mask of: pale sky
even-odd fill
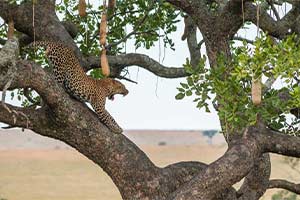
[[[209,114],[196,108],[196,104],[192,102],[194,98],[186,98],[182,100],[175,100],[175,96],[178,92],[176,88],[179,86],[181,81],[185,81],[185,78],[175,79],[158,78],[150,72],[135,66],[130,68],[130,78],[138,82],[138,84],[134,84],[124,81],[122,81],[130,91],[127,97],[116,97],[113,102],[109,101],[106,106],[110,112],[116,119],[123,128],[128,129],[219,129],[219,123],[216,112]],[[175,41],[175,51],[166,49],[165,58],[162,64],[166,66],[173,66],[182,67],[189,55],[186,41],[181,41],[181,36],[183,32],[183,23],[181,22],[178,27],[178,31],[170,37]],[[137,53],[143,53],[158,61],[159,59],[159,48],[158,45],[150,50],[138,49]],[[127,44],[127,52],[134,52],[134,46]],[[161,52],[164,52],[163,48],[161,48]],[[163,56],[161,55],[161,61]]]

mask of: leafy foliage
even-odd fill
[[[175,22],[177,24],[180,12],[175,10],[170,4],[160,1],[127,0],[125,1],[118,1],[115,13],[108,16],[108,24],[109,30],[107,38],[109,45],[125,39],[131,32],[129,39],[133,39],[136,48],[143,47],[148,49],[154,46],[155,42],[162,38],[164,43],[164,46],[174,48],[174,42],[167,36],[176,30]],[[57,10],[62,16],[62,20],[71,21],[78,25],[80,35],[75,39],[83,54],[98,55],[100,50],[98,42],[99,28],[101,14],[103,11],[103,6],[93,6],[88,3],[87,10],[88,15],[83,19],[79,17],[77,9],[78,9],[77,0],[64,0],[61,4],[57,5]],[[124,53],[126,51],[125,46],[126,42],[124,41],[117,45],[111,45],[110,54]]]
[[[226,122],[224,130],[236,130],[256,123],[257,113],[273,128],[278,130],[281,129],[290,132],[298,132],[298,128],[299,120],[294,119],[289,125],[286,115],[292,108],[300,106],[300,88],[298,78],[300,71],[300,60],[298,59],[300,55],[300,50],[297,37],[293,35],[281,41],[277,42],[268,37],[264,36],[256,40],[253,48],[244,42],[242,46],[236,47],[232,47],[232,58],[229,62],[221,54],[218,58],[217,66],[207,69],[205,56],[201,59],[197,67],[192,67],[188,60],[184,66],[186,71],[192,75],[186,78],[186,83],[181,83],[180,87],[177,88],[179,92],[176,96],[176,99],[182,99],[186,96],[195,96],[194,100],[197,104],[196,107],[200,109],[204,108],[206,112],[210,112],[209,103],[213,103],[217,109],[220,117]],[[279,89],[271,88],[263,88],[263,103],[259,106],[253,106],[251,98],[251,83],[252,79],[257,79],[262,77],[265,79],[272,79],[279,80],[283,83]],[[289,101],[282,101],[279,94],[284,91],[288,91],[291,97]]]

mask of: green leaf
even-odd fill
[[[193,81],[192,77],[187,77],[187,81],[189,86],[193,86],[193,84],[194,86]]]
[[[191,96],[192,95],[192,91],[191,90],[187,90],[186,92],[186,96]]]
[[[184,83],[180,83],[180,84],[183,88],[188,89],[189,88],[188,84]]]
[[[176,89],[180,92],[184,92],[186,91],[182,88],[178,88]]]
[[[180,100],[184,98],[185,96],[185,94],[183,93],[178,93],[175,97],[176,100]]]

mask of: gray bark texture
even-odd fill
[[[0,40],[4,45],[0,51],[0,91],[4,91],[20,88],[30,88],[37,92],[42,99],[44,105],[37,107],[18,107],[1,102],[0,107],[0,121],[14,127],[28,128],[41,135],[57,139],[69,144],[104,170],[111,178],[119,190],[124,200],[252,200],[259,199],[268,188],[283,188],[299,194],[299,184],[292,183],[285,180],[269,180],[271,167],[269,153],[274,153],[300,158],[300,138],[286,135],[269,129],[262,125],[246,127],[242,133],[234,134],[227,140],[229,148],[219,159],[209,165],[194,161],[176,163],[163,168],[156,167],[143,151],[122,134],[113,134],[86,105],[71,98],[55,81],[52,75],[38,64],[34,62],[21,59],[18,55],[19,48],[33,41],[32,14],[32,4],[29,0],[20,5],[14,5],[5,0],[0,0],[0,17],[6,21],[13,19],[16,30],[21,33],[20,39]],[[186,13],[185,21],[186,31],[181,39],[187,40],[192,66],[196,65],[201,56],[195,31],[200,30],[203,37],[201,44],[205,44],[211,67],[215,67],[218,54],[222,53],[230,59],[231,55],[229,43],[246,20],[256,23],[257,17],[257,6],[250,0],[166,0],[171,4]],[[86,71],[98,67],[100,58],[93,55],[83,56],[73,40],[78,31],[71,22],[60,22],[55,12],[55,5],[53,0],[38,0],[36,5],[35,40],[58,40],[63,41],[74,50],[82,65]],[[188,75],[182,67],[166,67],[146,55],[131,53],[108,57],[113,77],[118,77],[123,68],[136,65],[146,69],[158,76],[168,78],[184,77]],[[274,37],[281,39],[292,31],[299,34],[300,10],[299,3],[292,1],[293,7],[283,18],[274,20],[262,6],[260,14],[260,28]],[[245,177],[241,187],[236,191],[232,186]],[[220,3],[218,9],[212,11],[209,7],[212,2]],[[285,93],[285,98],[291,98]]]

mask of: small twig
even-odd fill
[[[16,128],[14,126],[8,125],[10,126],[2,127],[2,129],[7,129]]]
[[[247,43],[254,44],[254,41],[253,40],[249,40],[249,39],[237,36],[235,36],[234,35],[233,40],[246,41]]]
[[[122,14],[121,12],[116,14],[115,14],[107,19],[107,21],[109,21],[115,16],[118,14],[120,15],[124,15],[128,13],[132,13],[130,14],[139,12],[142,10],[137,10],[135,11],[123,12]],[[91,15],[92,13],[96,18],[97,22],[97,26],[98,28],[100,23],[97,17],[97,13],[99,14],[100,12],[95,11],[91,11]],[[99,29],[95,30],[95,32],[92,36],[92,37],[91,41],[92,40],[96,39],[99,35]],[[110,35],[110,32],[108,32],[107,35]]]
[[[219,107],[216,103],[212,103],[213,106],[216,111],[219,111]]]
[[[63,2],[63,0],[60,0],[59,4],[58,2],[57,5],[61,5]]]
[[[294,79],[297,83],[297,85],[300,85],[300,78],[299,80],[298,76],[294,76]]]
[[[108,16],[108,21],[109,21],[114,18],[114,17],[119,15],[124,16],[125,16],[125,15],[130,13],[131,14],[137,13],[142,11],[142,9],[138,10],[130,11],[132,10],[129,11],[116,13],[112,15],[109,17]]]
[[[276,80],[274,77],[271,77],[267,79],[264,85],[265,85],[265,88],[263,92],[265,92],[270,89],[271,89],[271,87],[274,83]]]
[[[34,104],[35,104],[39,103],[37,104],[41,103],[36,101],[30,97],[30,92],[31,92],[33,91],[28,89],[30,88],[24,88],[24,92],[23,93],[25,97],[26,97],[28,101]]]
[[[273,0],[267,0],[267,2],[271,7],[272,10],[275,15],[277,21],[281,20],[280,19],[279,13],[278,12],[273,3]]]
[[[7,40],[0,38],[0,44],[3,45],[7,42]]]
[[[289,191],[293,192],[297,194],[300,194],[300,184],[293,183],[286,180],[280,179],[273,179],[275,180],[270,180],[269,185],[268,189],[269,188],[280,188],[285,189]]]
[[[24,92],[23,93],[24,95],[30,103],[33,103],[27,107],[30,107],[43,106],[43,102],[42,99],[36,100],[35,100],[30,96],[30,92],[31,92],[33,91],[28,89],[30,88],[24,88]]]
[[[13,78],[11,78],[5,85],[2,91],[2,98],[1,103],[4,108],[5,109],[10,113],[12,113],[13,117],[13,121],[15,125],[16,123],[18,114],[19,115],[20,115],[24,117],[25,119],[26,117],[26,125],[27,129],[29,126],[29,122],[30,122],[28,117],[23,112],[10,109],[5,103],[6,94],[7,90],[10,86],[12,82]]]
[[[112,46],[116,46],[122,43],[123,42],[124,42],[129,38],[136,33],[138,28],[139,28],[140,25],[144,23],[148,16],[148,12],[149,13],[148,11],[145,15],[135,28],[130,33],[120,40],[116,42],[110,44],[105,47],[106,49],[110,49]]]
[[[22,112],[23,111],[18,111],[8,108],[8,107],[5,103],[4,101],[1,101],[2,106],[10,113],[12,113],[13,120],[13,124],[16,124],[17,118],[17,116],[21,115],[22,116],[26,119],[26,127],[28,130],[30,122],[30,121],[27,115]]]
[[[19,115],[23,116],[26,120],[26,127],[28,130],[29,126],[29,121],[30,123],[28,116],[22,112],[20,111],[13,110],[11,111],[15,114],[14,117],[14,121],[15,119],[14,124],[16,123],[16,119],[15,115],[18,116]]]
[[[112,46],[116,46],[123,42],[124,42],[129,38],[136,33],[138,28],[144,23],[148,16],[148,15],[153,8],[153,4],[147,11],[143,17],[138,23],[135,27],[132,32],[131,32],[123,38],[120,40],[114,43],[112,43],[108,45],[105,46],[105,47],[108,51]]]
[[[256,15],[257,25],[256,23],[257,29],[257,37],[259,37],[259,33],[260,21],[260,13],[261,15],[260,10],[260,5],[261,4],[257,3],[257,10]]]
[[[2,23],[0,26],[0,28],[4,26],[5,24],[6,23]]]
[[[198,44],[197,47],[197,49],[201,49],[202,43],[203,45],[205,41],[204,40],[203,38]]]
[[[129,82],[131,82],[137,84],[139,83],[123,76],[118,76],[115,78],[122,79],[123,79]]]
[[[2,98],[1,103],[4,108],[10,113],[12,113],[11,109],[7,107],[6,103],[5,105],[6,92],[7,90],[10,86],[12,82],[13,78],[11,78],[5,85],[2,91]]]

